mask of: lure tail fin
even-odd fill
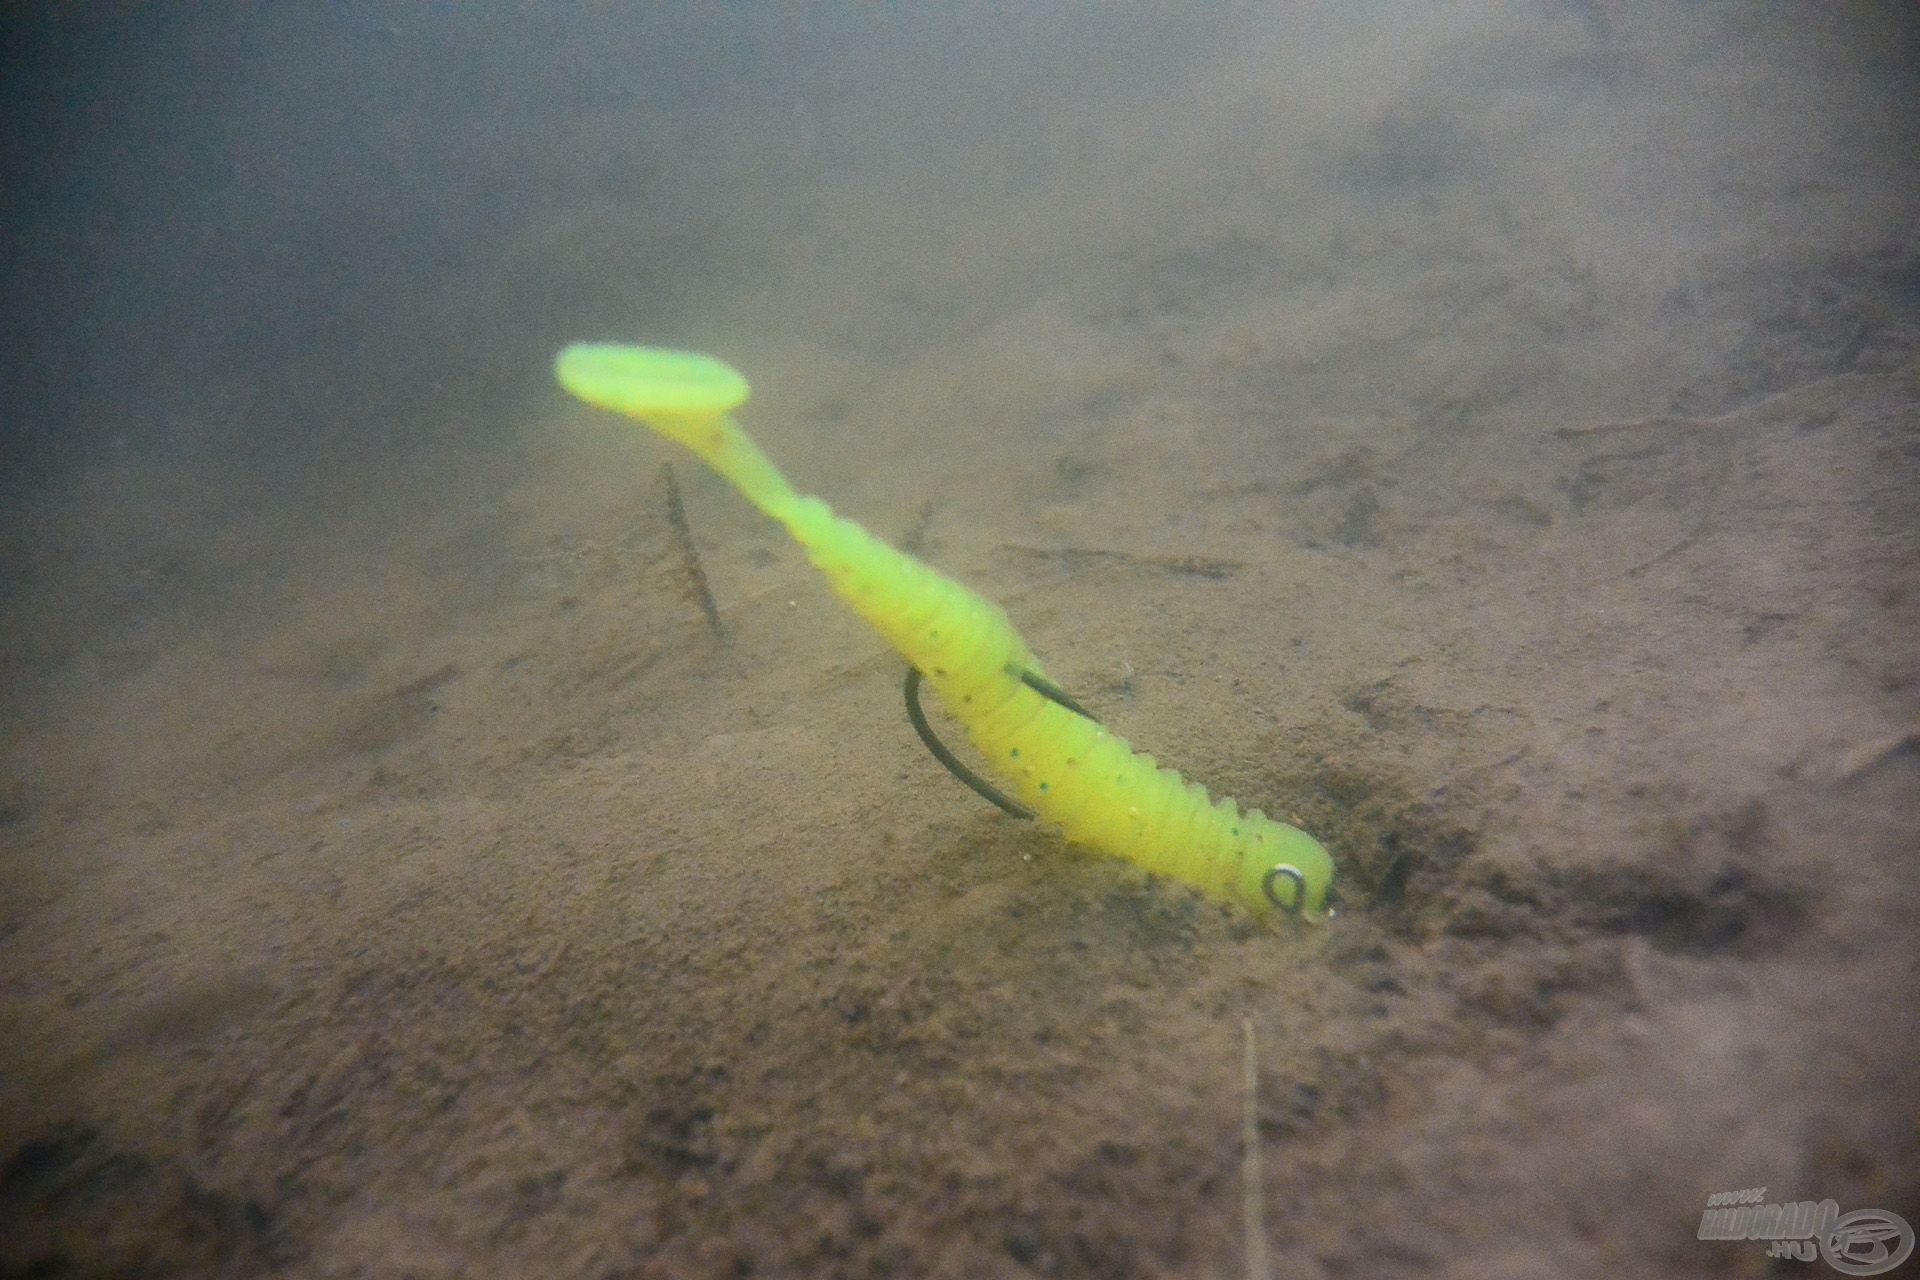
[[[620,344],[579,343],[564,348],[555,361],[555,377],[566,390],[582,400],[638,420],[655,431],[692,449],[762,511],[785,522],[801,499],[753,441],[730,420],[729,413],[747,400],[749,388],[744,376],[723,361],[701,354]]]

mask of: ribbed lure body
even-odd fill
[[[1304,911],[1319,912],[1333,873],[1325,848],[1304,831],[1210,795],[1095,723],[1037,692],[1020,679],[1022,671],[1045,675],[1001,608],[837,515],[818,499],[797,494],[726,412],[745,399],[745,380],[710,358],[633,347],[581,345],[563,351],[556,368],[561,383],[583,399],[626,413],[694,449],[759,508],[785,526],[839,593],[916,667],[1019,800],[1071,840],[1261,912],[1271,909],[1267,878],[1277,864],[1294,868],[1305,895]],[[707,401],[681,383],[665,386],[676,376],[719,388]],[[1277,892],[1290,905],[1294,889],[1283,881]]]

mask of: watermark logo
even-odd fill
[[[1834,1200],[1769,1203],[1764,1187],[1715,1193],[1710,1196],[1697,1233],[1700,1240],[1751,1240],[1768,1242],[1767,1257],[1812,1262],[1818,1255],[1833,1269],[1847,1276],[1876,1276],[1890,1271],[1906,1260],[1915,1250],[1915,1231],[1901,1216],[1884,1210],[1864,1209],[1841,1215]]]
[[[1868,1209],[1854,1211],[1838,1219],[1820,1239],[1820,1253],[1829,1264],[1844,1274],[1856,1276],[1871,1276],[1885,1273],[1900,1265],[1914,1252],[1916,1231],[1901,1216],[1882,1210]]]

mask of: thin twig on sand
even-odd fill
[[[666,500],[668,518],[682,549],[684,566],[689,583],[690,592],[700,606],[715,637],[724,643],[728,637],[697,552],[686,517],[680,491],[670,463],[662,465],[662,477]]]
[[[1248,1280],[1269,1280],[1270,1272],[1267,1240],[1264,1223],[1264,1182],[1258,1121],[1258,1065],[1255,1033],[1251,1018],[1242,1018],[1244,1044],[1243,1065],[1244,1110],[1243,1115],[1243,1220],[1245,1233],[1246,1273]]]

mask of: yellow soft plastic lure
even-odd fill
[[[745,377],[719,359],[692,353],[614,344],[576,344],[559,353],[555,373],[563,388],[591,404],[627,415],[695,451],[760,510],[785,526],[839,593],[922,674],[990,763],[1028,808],[1059,827],[1066,838],[1262,913],[1278,907],[1307,916],[1322,911],[1333,868],[1327,850],[1303,831],[1209,794],[1087,718],[1039,692],[1022,677],[1043,670],[999,607],[834,513],[819,499],[797,493],[730,415],[749,396]]]

